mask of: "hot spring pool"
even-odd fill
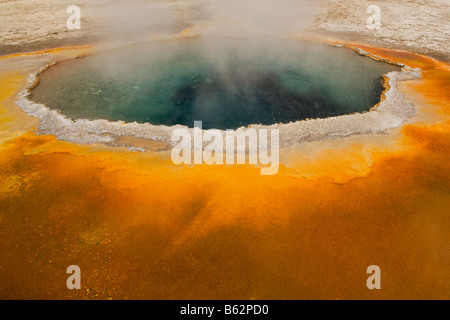
[[[367,111],[379,102],[383,90],[382,75],[400,68],[361,56],[349,49],[332,47],[313,43],[269,38],[241,39],[194,38],[196,39],[159,41],[101,53],[60,63],[40,74],[40,83],[33,89],[31,99],[54,109],[59,109],[63,115],[76,119],[103,119],[118,121],[171,125],[180,124],[192,127],[196,120],[203,121],[203,129],[234,129],[252,124],[270,125],[277,123],[286,123],[311,118],[321,118]]]

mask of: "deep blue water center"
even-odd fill
[[[39,75],[41,80],[32,93],[32,99],[60,111],[70,118],[119,120],[133,122],[169,125],[181,124],[191,127],[197,119],[203,121],[203,128],[234,129],[251,124],[265,124],[285,123],[310,118],[321,118],[366,111],[379,102],[383,88],[382,75],[399,68],[357,54],[352,50],[299,41],[269,38],[245,39],[198,38],[185,40],[158,41],[101,53],[60,63]]]

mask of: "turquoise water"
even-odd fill
[[[264,124],[285,123],[310,118],[321,118],[366,111],[379,102],[382,91],[382,75],[399,68],[357,54],[351,50],[310,43],[269,38],[253,39],[220,39],[196,38],[198,39],[162,41],[139,45],[63,62],[42,73],[40,82],[32,92],[32,100],[60,110],[65,115],[72,118],[120,120],[131,122],[171,125],[180,124],[192,127],[195,120],[203,120],[203,128],[232,129],[251,124]]]

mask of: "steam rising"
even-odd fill
[[[140,1],[132,0],[127,2],[104,0],[109,3],[101,6],[103,30],[98,33],[107,34],[106,40],[119,41],[134,41],[164,35],[169,38],[185,30],[194,30],[195,34],[204,35],[196,49],[203,58],[212,59],[222,78],[227,82],[227,57],[220,55],[211,55],[212,49],[222,43],[224,37],[241,38],[248,44],[256,43],[256,53],[260,53],[267,48],[275,48],[283,53],[286,47],[278,41],[271,41],[268,35],[282,37],[291,33],[297,33],[308,27],[318,8],[317,1],[307,0],[234,0]],[[366,113],[264,126],[255,124],[250,126],[257,129],[266,128],[276,128],[280,130],[280,146],[288,146],[298,142],[348,136],[354,134],[376,133],[400,126],[405,121],[415,114],[414,107],[405,101],[404,97],[397,89],[397,82],[416,78],[420,75],[413,71],[389,72],[389,89],[385,94],[386,98],[376,109]],[[114,143],[122,136],[133,136],[139,138],[169,142],[172,131],[182,126],[178,125],[172,126],[133,123],[113,122],[105,120],[70,119],[58,112],[29,99],[31,89],[36,81],[37,74],[30,76],[30,86],[19,95],[18,105],[29,114],[40,118],[39,132],[46,134],[54,134],[60,139],[81,143]],[[106,79],[123,81],[123,76],[130,72],[124,64],[117,63],[116,57],[103,63],[109,64],[97,73]],[[246,47],[239,46],[237,51],[240,57],[257,59],[253,44]],[[126,50],[116,54],[126,54],[126,60],[137,62],[147,58]],[[356,75],[349,72],[349,65],[341,65],[333,61],[349,75]],[[151,51],[158,51],[158,41],[153,41]],[[97,84],[109,88],[104,81],[96,81]],[[307,57],[302,56],[302,60],[307,61]],[[102,87],[97,93],[103,92]],[[231,80],[229,86],[234,84]],[[324,67],[319,64],[318,68]]]
[[[201,28],[201,32],[218,35],[240,36],[257,33],[274,34],[283,34],[301,31],[308,26],[317,10],[319,1],[307,0],[181,0],[152,1],[132,0],[125,2],[113,2],[102,7],[100,14],[104,31],[108,39],[120,40],[124,39],[139,38],[150,35],[161,34],[174,34],[188,28]]]

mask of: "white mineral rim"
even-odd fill
[[[357,135],[385,133],[389,129],[400,127],[405,121],[416,115],[415,107],[405,100],[405,96],[398,88],[398,82],[420,78],[422,73],[417,69],[412,69],[399,64],[403,70],[391,72],[385,75],[386,83],[388,89],[383,92],[384,98],[377,106],[366,112],[319,119],[308,119],[285,124],[261,125],[250,125],[241,129],[251,128],[256,130],[263,129],[279,129],[280,147],[288,147],[296,143]],[[38,75],[43,71],[56,63],[52,63],[29,75],[27,87],[19,93],[17,101],[18,106],[29,115],[41,119],[36,133],[41,134],[55,135],[58,139],[80,144],[90,144],[101,143],[111,145],[119,145],[117,142],[121,136],[130,136],[142,139],[164,142],[171,148],[176,144],[171,141],[172,132],[176,129],[183,128],[190,130],[192,135],[192,129],[182,125],[168,126],[134,122],[128,123],[121,121],[112,122],[104,119],[95,120],[79,119],[74,120],[70,119],[56,110],[50,109],[46,105],[37,103],[30,99],[31,90],[39,81]],[[129,147],[133,151],[146,151],[142,148]],[[365,51],[355,48],[359,54],[368,55]],[[237,134],[235,129],[232,134]]]

